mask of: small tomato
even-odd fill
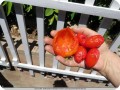
[[[87,52],[86,48],[82,47],[84,46],[79,46],[78,50],[77,51],[74,55],[74,59],[76,63],[80,63],[81,62],[86,58]]]
[[[90,69],[91,68],[93,68],[98,61],[100,54],[99,50],[97,48],[93,48],[89,50],[86,57],[85,63],[86,67]]]
[[[88,37],[85,42],[85,46],[89,48],[97,48],[101,46],[104,42],[104,37],[100,35],[93,35],[95,36]]]
[[[85,42],[87,38],[87,36],[81,33],[78,33],[77,36],[78,40],[80,45],[85,46]]]

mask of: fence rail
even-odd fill
[[[104,77],[100,75],[97,75],[97,72],[93,70],[92,71],[90,74],[86,73],[84,73],[85,69],[81,68],[78,69],[77,72],[73,71],[71,71],[71,67],[67,67],[66,65],[64,70],[57,68],[61,65],[60,64],[54,57],[53,59],[53,63],[52,68],[49,68],[45,66],[45,58],[44,43],[43,38],[44,40],[44,8],[50,8],[59,9],[57,25],[56,29],[59,30],[64,27],[66,12],[67,11],[81,13],[81,16],[79,22],[79,26],[86,26],[87,23],[89,18],[89,15],[99,16],[104,17],[98,29],[98,33],[99,33],[102,35],[104,35],[107,30],[110,26],[111,22],[112,24],[113,19],[117,19],[120,20],[120,9],[119,11],[120,6],[118,2],[115,0],[112,1],[110,7],[108,8],[96,6],[93,5],[95,1],[96,0],[86,0],[85,3],[86,4],[81,4],[70,2],[65,2],[61,0],[58,1],[54,0],[4,0],[6,1],[10,1],[14,3],[14,5],[16,16],[17,21],[20,32],[22,43],[23,46],[26,59],[26,63],[21,63],[18,54],[18,52],[14,44],[14,42],[10,33],[10,31],[7,20],[6,19],[5,13],[2,6],[0,6],[0,23],[2,30],[4,34],[5,39],[7,43],[12,56],[12,60],[9,61],[11,61],[13,66],[21,68],[25,68],[29,69],[30,74],[33,75],[34,75],[34,70],[37,70],[43,72],[50,72],[55,75],[58,74],[62,74],[65,76],[69,75],[77,77],[82,77],[90,79],[94,79],[99,80],[106,81],[108,80]],[[32,54],[29,48],[29,46],[26,29],[24,16],[23,12],[23,8],[21,4],[26,4],[36,6],[36,19],[37,27],[38,39],[39,57],[39,65],[33,65]],[[5,66],[9,66],[8,58],[7,57],[4,49],[2,43],[0,43],[0,65]],[[117,49],[120,44],[120,35],[118,35],[114,41],[110,48],[113,52],[116,51],[117,51]]]

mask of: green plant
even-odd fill
[[[12,8],[13,4],[12,2],[4,1],[2,4],[3,7],[6,7],[6,12],[7,16],[12,12]]]
[[[2,5],[5,9],[6,15],[9,16],[10,15],[12,11],[13,3],[8,1],[4,1],[2,4]],[[26,12],[30,12],[31,11],[33,6],[31,5],[27,5],[23,4],[23,7]]]
[[[49,18],[49,25],[52,25],[55,19],[57,22],[58,18],[58,15],[57,15],[59,11],[56,9],[46,8],[45,11],[45,16]]]
[[[70,16],[71,16],[71,19],[72,21],[76,13],[74,12],[72,12]]]
[[[26,12],[30,12],[33,8],[33,6],[31,5],[25,5],[24,3],[23,8],[24,8]]]

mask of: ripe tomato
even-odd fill
[[[86,48],[82,47],[84,46],[79,46],[78,50],[77,51],[74,55],[74,58],[75,62],[80,63],[81,62],[86,58],[87,52]]]
[[[67,57],[71,56],[77,51],[79,44],[78,40],[75,33],[72,31],[73,30],[69,28],[65,28],[61,30],[57,32],[57,33],[53,39],[53,45],[52,43],[53,49],[56,55],[59,55],[63,57]]]
[[[97,48],[101,46],[104,42],[104,38],[100,35],[93,35],[95,36],[88,37],[85,42],[85,46],[89,48]]]
[[[97,48],[93,48],[89,50],[86,57],[85,64],[87,68],[91,68],[94,67],[94,66],[97,62],[99,58],[100,54],[99,50]]]
[[[87,36],[81,33],[78,33],[77,36],[78,40],[80,45],[85,46],[85,42],[87,38]]]

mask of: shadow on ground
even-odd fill
[[[3,87],[13,87],[13,86],[2,74],[1,72],[0,75],[0,85]],[[2,67],[0,67],[0,70],[2,70]]]
[[[62,79],[63,80],[56,80],[53,85],[53,87],[69,87],[65,84],[67,83]]]

